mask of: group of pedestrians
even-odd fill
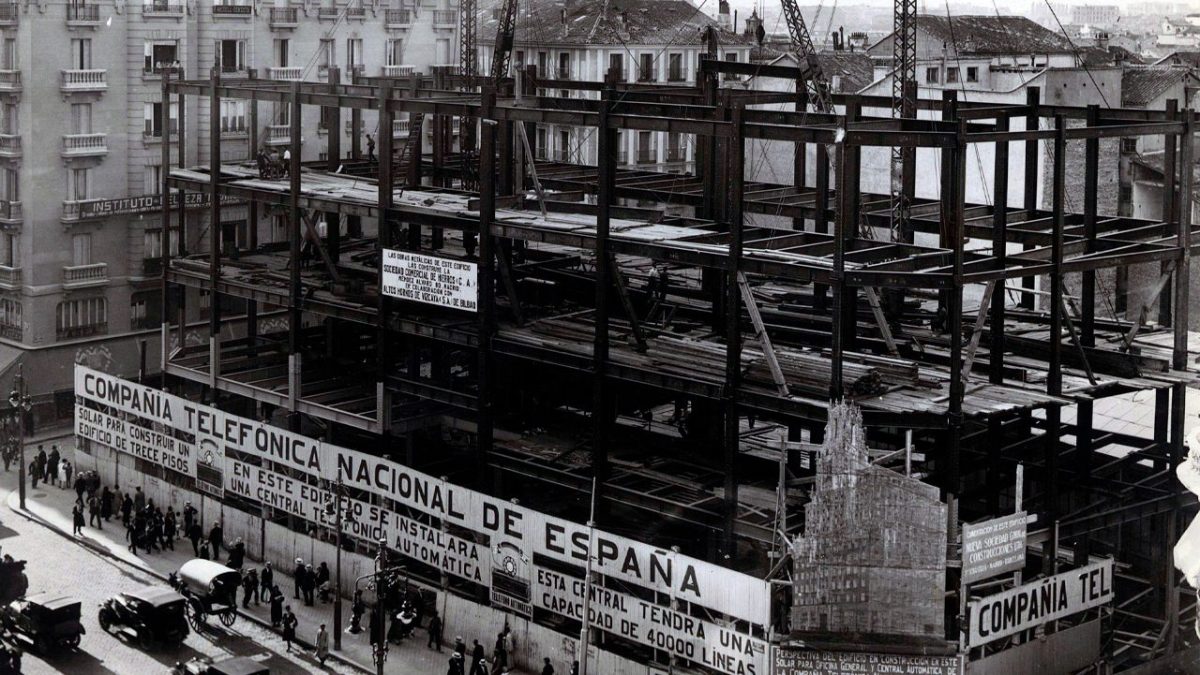
[[[74,469],[70,461],[61,455],[56,445],[52,445],[51,453],[47,454],[43,445],[39,444],[37,453],[29,464],[30,479],[32,483],[32,488],[36,489],[40,481],[52,485],[60,485],[64,490],[72,485],[71,480]]]
[[[490,663],[483,645],[476,638],[468,658],[466,645],[461,636],[456,636],[454,650],[450,657],[447,675],[504,675],[510,672],[511,658],[514,647],[514,642],[511,629],[506,623],[502,631],[497,634]],[[544,664],[549,670],[543,669],[544,674],[553,675],[554,670],[547,657]],[[433,625],[431,620],[430,631],[433,643]],[[440,636],[437,641],[440,652]]]

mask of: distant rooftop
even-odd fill
[[[709,27],[717,28],[717,22],[686,0],[530,0],[519,4],[514,40],[519,45],[683,45],[703,44],[704,30]],[[479,26],[480,43],[493,44],[498,22],[494,10],[495,4],[491,3],[480,15]],[[718,33],[721,45],[746,45],[755,43],[754,37],[723,30]]]
[[[960,54],[998,55],[1021,54],[1075,53],[1070,42],[1063,36],[1046,28],[1023,16],[970,15],[949,17],[930,14],[923,14],[916,17],[917,29],[926,33],[954,48]]]
[[[1122,106],[1137,108],[1146,106],[1166,92],[1172,87],[1186,79],[1197,79],[1189,69],[1167,66],[1128,67],[1122,73]]]

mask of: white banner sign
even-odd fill
[[[1024,585],[992,596],[970,601],[968,647],[976,647],[1085,610],[1106,604],[1113,600],[1113,565],[1110,559]]]
[[[124,453],[189,476],[196,476],[196,454],[193,446],[162,431],[137,425],[93,409],[77,406],[75,418],[76,422],[76,434]]]
[[[663,606],[651,604],[637,598],[593,583],[590,589],[587,620],[590,626],[641,644],[653,647],[730,675],[766,675],[767,643],[739,632]],[[536,572],[534,599],[535,606],[575,620],[582,620],[586,585],[585,580],[540,567]]]
[[[461,567],[472,580],[477,570],[486,578],[493,564],[505,569],[514,584],[532,583],[530,567],[535,554],[583,568],[591,549],[595,572],[762,626],[770,625],[770,586],[765,580],[598,529],[593,543],[587,526],[558,518],[433,477],[417,470],[366,453],[339,447],[139,385],[76,365],[76,394],[83,399],[110,406],[194,434],[201,457],[218,457],[230,449],[292,468],[309,476],[331,482],[341,479],[347,487],[364,490],[454,525],[489,536],[492,554],[472,550],[469,558],[449,557],[447,565],[470,560],[472,567]],[[260,502],[252,475],[240,477],[247,485],[232,486],[233,458],[226,459],[223,472],[203,471],[220,487]],[[406,524],[395,521],[379,521],[391,533],[408,531]],[[300,499],[289,494],[263,494],[270,499]],[[457,542],[442,537],[446,551],[457,547]]]
[[[1025,565],[1027,513],[1023,511],[977,524],[964,524],[962,530],[963,583],[970,583],[1020,569]]]
[[[476,263],[432,256],[402,250],[384,249],[382,258],[381,281],[382,293],[391,297],[473,312],[477,311],[477,289],[478,267]]]

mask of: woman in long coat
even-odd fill
[[[271,618],[272,626],[277,628],[281,624],[283,613],[283,605],[284,597],[282,592],[277,585],[273,585],[271,589],[270,604],[271,602]]]
[[[296,629],[298,622],[289,605],[285,610],[282,622],[282,636],[287,646],[287,651],[291,652],[291,644],[296,638]]]

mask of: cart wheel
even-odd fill
[[[76,649],[80,644],[81,640],[81,636],[78,634],[66,639],[61,643],[70,649]]]
[[[221,613],[219,616],[221,624],[226,627],[230,627],[235,623],[237,615],[236,610],[231,608]]]
[[[186,616],[188,622],[194,631],[200,632],[203,624],[203,618],[192,604],[188,604]]]

